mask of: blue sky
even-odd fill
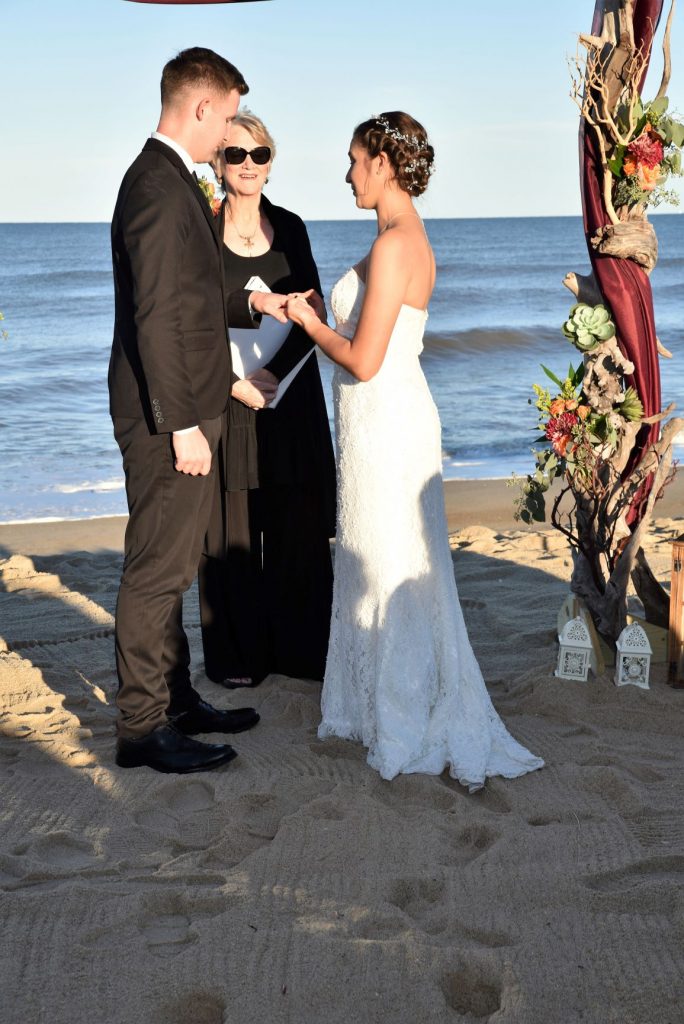
[[[578,214],[577,111],[570,99],[566,58],[575,52],[577,32],[590,30],[593,1],[492,0],[478,4],[454,0],[285,0],[228,5],[159,6],[116,0],[0,0],[2,11],[0,221],[109,221],[121,176],[158,121],[158,85],[162,64],[180,49],[192,45],[211,46],[239,66],[251,87],[245,103],[265,120],[280,146],[268,195],[309,219],[359,217],[344,181],[349,136],[355,123],[383,109],[406,109],[426,125],[435,148],[437,169],[420,209],[428,217]],[[670,90],[673,108],[684,109],[684,16],[680,10],[673,35],[674,72]],[[660,81],[661,61],[657,51],[646,94],[654,94]]]

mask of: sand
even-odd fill
[[[439,1024],[488,1021],[494,1024],[678,1024],[684,1020],[684,804],[683,693],[665,685],[663,666],[654,666],[650,691],[615,687],[608,673],[585,684],[554,679],[556,613],[567,591],[570,563],[564,540],[547,529],[522,530],[510,519],[510,494],[500,483],[448,485],[454,565],[471,638],[497,708],[516,737],[547,760],[547,768],[516,781],[490,779],[482,792],[470,795],[448,777],[404,776],[386,783],[367,767],[360,745],[317,738],[319,684],[274,676],[247,696],[263,715],[258,729],[234,738],[240,757],[225,769],[188,777],[116,769],[113,762],[114,693],[113,616],[124,520],[0,527],[0,778],[2,783],[0,869],[3,940],[0,947],[1,1019],[5,1024]],[[221,707],[238,706],[246,700],[207,681],[202,672],[196,593],[188,594],[186,617],[200,692]],[[647,547],[658,576],[669,573],[670,539],[684,531],[676,509],[664,505]]]

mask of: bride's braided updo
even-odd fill
[[[426,189],[433,169],[434,149],[428,142],[425,128],[407,113],[400,111],[392,111],[373,116],[355,127],[352,141],[362,146],[372,159],[384,151],[389,160],[400,188],[412,196],[420,196]]]

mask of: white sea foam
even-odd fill
[[[96,493],[102,493],[123,490],[125,486],[125,479],[122,477],[107,480],[92,482],[88,481],[77,484],[56,484],[50,489],[58,493],[67,494],[72,494],[85,492]]]

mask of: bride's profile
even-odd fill
[[[331,293],[336,330],[321,322],[302,294],[291,297],[287,313],[336,364],[333,382],[337,450],[338,514],[332,623],[322,697],[320,737],[335,736],[359,740],[368,748],[368,763],[388,780],[400,773],[440,773],[448,766],[451,775],[472,790],[481,787],[488,776],[517,777],[544,765],[510,735],[493,707],[468,638],[454,579],[442,490],[440,420],[419,362],[435,274],[434,256],[413,199],[426,191],[435,155],[422,125],[406,113],[394,111],[375,116],[356,126],[351,140],[347,177],[358,207],[376,212],[378,234],[368,254],[342,276]]]

